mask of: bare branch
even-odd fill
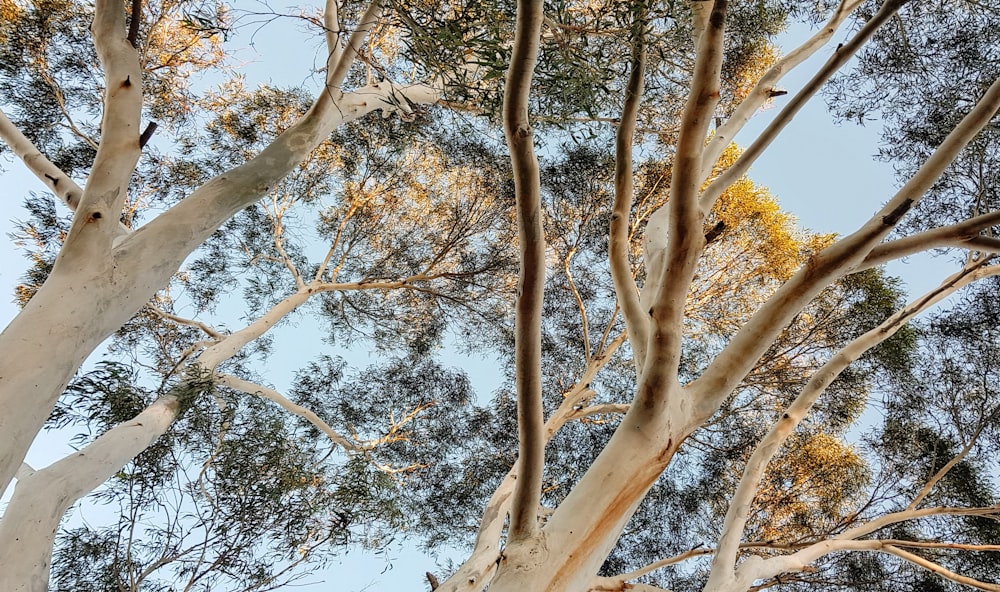
[[[906,509],[911,510],[917,508],[920,504],[933,489],[936,484],[942,479],[960,462],[967,456],[975,446],[982,431],[986,424],[982,421],[968,441],[959,452],[935,473],[925,484],[910,503]]]
[[[631,406],[628,404],[601,404],[584,407],[571,413],[568,417],[569,420],[580,419],[597,415],[622,415],[626,413]]]
[[[567,283],[577,305],[581,320],[582,339],[584,350],[584,359],[588,361],[591,357],[591,349],[589,327],[589,322],[586,308],[575,281],[572,274],[571,267],[572,258],[575,253],[575,246],[563,261],[563,271],[567,279]]]
[[[215,374],[216,383],[253,395],[258,395],[274,402],[291,413],[305,419],[322,432],[334,443],[349,452],[363,452],[364,449],[337,432],[312,411],[289,400],[276,390],[253,383],[228,374]]]
[[[341,50],[332,69],[328,68],[326,83],[327,89],[336,89],[341,87],[350,69],[360,52],[365,39],[371,29],[380,17],[382,13],[382,7],[381,0],[373,0],[358,23],[357,27],[350,37],[346,47]],[[339,23],[336,23],[336,30],[339,34]],[[327,6],[329,10],[329,1]]]
[[[22,161],[31,172],[71,210],[75,211],[78,205],[83,192],[82,188],[78,185],[39,151],[29,139],[21,133],[2,110],[0,110],[0,137]]]
[[[151,138],[158,126],[157,122],[149,122],[147,126],[139,136],[139,147],[142,148],[146,145]]]
[[[220,340],[224,339],[228,336],[199,321],[185,318],[169,313],[151,305],[147,305],[147,308],[156,315],[167,320],[180,324],[197,328],[204,332],[208,336],[216,340]]]
[[[776,62],[761,78],[724,124],[718,128],[706,148],[702,161],[702,180],[706,179],[725,149],[756,112],[769,100],[776,85],[785,75],[813,55],[830,40],[840,26],[860,4],[862,0],[841,0],[830,19],[811,37],[801,45]],[[844,51],[842,46],[837,52]]]
[[[945,568],[941,565],[892,545],[885,545],[880,550],[887,552],[910,562],[954,582],[982,590],[994,592],[1000,592],[1000,585],[980,581],[970,577],[960,575]]]
[[[614,203],[609,232],[609,257],[611,274],[618,304],[622,311],[632,347],[637,370],[641,371],[644,364],[649,324],[648,317],[642,310],[629,256],[630,244],[630,211],[634,199],[633,166],[632,151],[637,117],[644,89],[644,75],[646,60],[645,29],[645,12],[635,18],[632,29],[632,49],[630,72],[620,124],[616,134],[615,189]]]
[[[253,158],[243,164],[215,177],[194,191],[186,198],[116,245],[120,256],[145,261],[155,254],[156,258],[164,261],[163,267],[178,266],[188,253],[203,242],[224,222],[237,212],[258,200],[326,138],[330,131],[339,125],[353,121],[373,111],[381,110],[386,113],[411,111],[409,104],[425,104],[437,102],[441,90],[424,85],[398,87],[384,83],[374,84],[343,95],[335,103],[325,90],[316,100],[311,109]]]
[[[122,0],[96,0],[92,29],[95,45],[105,76],[104,110],[101,125],[101,139],[81,202],[82,210],[78,210],[66,242],[67,246],[73,244],[78,236],[89,235],[88,228],[102,228],[105,236],[113,236],[127,195],[129,182],[141,152],[139,145],[139,125],[143,98],[142,75],[137,52],[125,36],[125,12]],[[76,249],[65,249],[60,253],[75,255]],[[97,247],[106,253],[110,242]],[[79,254],[85,256],[90,249],[85,249]]]
[[[810,544],[795,553],[765,559],[752,557],[742,563],[737,571],[737,576],[740,582],[749,584],[758,579],[766,579],[782,573],[801,571],[818,558],[834,552],[846,550],[882,550],[883,542],[876,540],[857,540],[874,532],[893,524],[933,516],[1000,516],[1000,506],[974,508],[934,507],[890,513],[833,536],[829,539]]]
[[[541,0],[519,0],[517,6],[516,30],[512,55],[507,75],[503,106],[503,122],[514,174],[520,257],[520,275],[515,317],[515,381],[517,397],[519,441],[519,472],[513,495],[509,536],[512,543],[527,541],[538,532],[537,512],[540,502],[544,456],[544,425],[542,403],[541,358],[541,318],[545,273],[545,242],[542,224],[539,167],[533,144],[533,131],[529,122],[528,105],[531,82],[539,48],[543,14]]]
[[[732,339],[701,376],[685,387],[706,396],[700,402],[699,421],[710,416],[721,402],[743,378],[774,338],[815,295],[838,278],[854,271],[874,248],[895,226],[903,215],[925,194],[967,143],[989,122],[1000,107],[1000,78],[989,87],[983,97],[951,132],[911,178],[882,209],[858,230],[814,256],[770,297]]]
[[[269,330],[279,321],[294,310],[308,299],[314,291],[307,290],[293,293],[274,305],[263,315],[242,329],[226,336],[220,341],[204,350],[198,358],[197,363],[204,371],[212,371],[222,362],[229,359],[243,348],[247,344],[264,334]]]
[[[795,95],[751,145],[745,149],[736,162],[705,189],[701,200],[704,211],[709,211],[721,194],[735,182],[745,175],[751,165],[766,149],[801,109],[819,90],[870,38],[907,0],[886,0],[877,13],[846,43],[842,45],[804,87]],[[710,167],[714,165],[713,161],[706,166]],[[718,152],[719,146],[712,149]]]
[[[645,245],[647,278],[640,300],[651,320],[647,343],[647,358],[640,387],[635,400],[641,407],[653,409],[654,401],[648,398],[661,399],[667,387],[678,388],[677,371],[680,362],[682,333],[681,326],[684,315],[686,296],[705,244],[702,221],[704,217],[698,204],[701,161],[708,128],[719,100],[726,6],[726,0],[716,0],[704,31],[700,36],[690,94],[682,115],[668,202],[651,215],[646,230]]]
[[[142,13],[142,0],[131,0],[131,12],[127,40],[133,48],[138,48],[138,37]]]
[[[884,264],[890,261],[932,249],[946,247],[955,247],[993,252],[1000,251],[1000,242],[994,238],[981,235],[980,232],[990,227],[1000,224],[1000,211],[996,211],[974,217],[962,222],[929,230],[881,244],[874,248],[856,270],[859,271]]]
[[[851,341],[815,372],[801,392],[759,443],[748,461],[726,514],[717,553],[713,561],[710,586],[734,579],[739,545],[756,492],[771,460],[829,385],[851,364],[864,353],[892,336],[913,317],[977,279],[1000,272],[986,266],[984,261],[961,271],[947,279],[938,287],[896,312],[878,326]]]

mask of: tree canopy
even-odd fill
[[[283,590],[350,548],[382,549],[393,541],[464,550],[465,560],[412,586],[442,590],[659,591],[1000,589],[997,466],[1000,432],[998,286],[997,110],[1000,106],[1000,7],[977,2],[796,2],[516,0],[328,2],[305,8],[183,0],[0,0],[0,149],[39,178],[12,242],[31,263],[14,295],[22,310],[0,336],[0,484],[14,484],[0,522],[0,588],[14,590]],[[837,118],[884,123],[884,158],[895,165],[901,185],[857,231],[841,237],[800,228],[772,193],[747,176],[753,162],[821,88]],[[298,37],[276,67],[297,70],[301,86],[249,81],[232,47],[273,26]],[[911,295],[883,267],[889,261],[932,250],[955,259],[955,271],[927,295]],[[28,447],[46,429],[68,430],[78,451],[45,468],[22,463]],[[86,496],[112,510],[109,522],[59,528],[67,509]],[[453,367],[457,351],[483,358],[502,377],[491,392],[476,391],[470,370]],[[782,88],[780,78],[818,53],[829,57],[802,89]],[[798,48],[778,47],[778,33],[798,21],[814,31]],[[752,117],[771,117],[770,124],[743,148],[732,141]],[[833,176],[852,174],[830,161]]]

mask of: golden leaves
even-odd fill
[[[778,540],[789,542],[815,534],[818,529],[826,529],[851,514],[868,479],[867,465],[854,449],[838,438],[824,433],[794,435],[770,464],[756,496],[749,531],[762,540]]]

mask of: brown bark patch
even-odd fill
[[[565,561],[556,572],[546,590],[555,592],[567,590],[567,584],[587,561],[594,548],[600,545],[604,534],[614,528],[621,517],[628,513],[633,503],[643,495],[650,485],[661,473],[665,465],[659,458],[665,457],[669,458],[669,454],[661,454],[649,469],[626,482],[615,497],[602,513],[600,519],[581,537],[576,541],[573,549],[566,557]],[[670,450],[669,442],[666,452]]]

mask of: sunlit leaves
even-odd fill
[[[864,500],[869,479],[867,463],[852,449],[839,439],[827,434],[818,433],[793,437],[771,463],[756,497],[748,528],[748,536],[755,540],[792,542],[818,535],[838,525],[844,517],[851,514]]]

